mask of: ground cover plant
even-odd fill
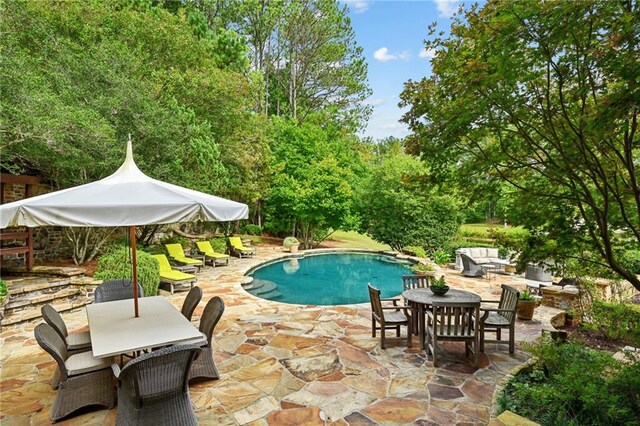
[[[613,359],[610,353],[589,348],[580,341],[559,342],[545,336],[540,341],[529,348],[537,359],[531,367],[524,370],[508,383],[498,401],[499,411],[510,410],[520,415],[544,425],[640,425],[640,362],[626,363]]]

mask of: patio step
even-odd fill
[[[14,325],[33,320],[39,320],[41,316],[41,307],[45,304],[51,304],[59,313],[81,308],[93,302],[93,298],[85,292],[85,285],[92,286],[92,279],[84,277],[40,277],[28,277],[6,278],[9,296],[5,302],[3,316],[0,322],[2,326]]]
[[[8,314],[1,320],[1,327],[17,325],[26,322],[35,320],[40,321],[42,317],[40,309],[40,306],[29,309],[26,309]],[[93,303],[93,298],[84,296],[80,296],[73,300],[63,300],[51,304],[58,312],[62,313],[84,308],[87,305]]]

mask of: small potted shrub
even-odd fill
[[[449,287],[446,282],[443,274],[441,277],[435,280],[430,284],[429,289],[436,295],[443,295],[447,293],[449,289]]]
[[[283,244],[284,248],[289,250],[292,254],[298,251],[298,249],[300,242],[294,237],[286,237],[283,242]]]
[[[418,264],[413,265],[411,268],[414,273],[418,275],[435,276],[436,271],[434,267],[428,264],[416,263]]]
[[[519,298],[517,308],[517,318],[525,320],[530,320],[533,318],[536,302],[533,296],[529,291],[525,290],[526,291],[521,292]]]

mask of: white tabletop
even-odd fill
[[[197,328],[189,321],[164,296],[155,296],[139,298],[139,317],[135,319],[133,299],[115,301],[86,305],[93,353],[95,357],[104,357],[127,353],[147,348],[181,343],[202,336]]]

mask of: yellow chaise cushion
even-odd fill
[[[220,259],[229,258],[229,255],[216,252],[211,245],[210,241],[201,241],[196,243],[199,251],[206,256],[212,258]]]
[[[240,238],[238,237],[229,237],[229,241],[232,246],[237,250],[242,251],[249,251],[253,252],[254,250],[251,248],[244,246]]]
[[[196,278],[195,275],[190,274],[179,271],[172,269],[170,264],[166,256],[161,254],[156,255],[152,255],[158,262],[160,269],[160,274],[161,278],[167,279],[172,281],[191,280]]]
[[[190,258],[185,256],[181,245],[177,243],[172,244],[164,244],[168,252],[170,257],[181,263],[192,265],[201,265],[202,263],[201,261],[196,259]]]

